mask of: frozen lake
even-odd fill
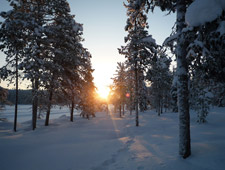
[[[32,105],[18,105],[18,114],[17,121],[20,123],[27,121],[32,120]],[[51,110],[50,119],[55,119],[61,117],[63,115],[70,116],[70,109],[68,107],[64,106],[63,107],[57,106],[53,106]],[[8,106],[8,105],[2,110],[0,110],[0,118],[6,118],[8,121],[13,122],[14,120],[14,114],[15,106]],[[41,115],[42,115],[42,119],[45,119],[46,112],[42,112]],[[79,114],[77,110],[74,110],[74,115]]]

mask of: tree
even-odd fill
[[[138,73],[138,78],[139,90],[138,94],[139,92],[139,100],[138,98],[139,103],[139,107],[141,112],[145,111],[146,109],[147,111],[147,89],[145,81],[145,77],[143,71],[139,70]]]
[[[6,55],[6,65],[4,66],[0,69],[1,73],[1,78],[5,80],[8,79],[11,83],[15,77],[15,83],[16,88],[15,105],[14,129],[15,132],[17,129],[17,118],[18,96],[18,90],[19,68],[19,64],[20,64],[24,54],[24,49],[26,42],[26,30],[25,28],[26,22],[23,21],[30,16],[25,13],[25,9],[21,3],[17,3],[17,1],[11,1],[10,5],[11,5],[13,9],[7,12],[1,12],[0,15],[4,20],[4,21],[0,23],[1,26],[0,31],[0,50],[4,52]]]
[[[224,41],[225,37],[224,26],[224,22],[225,16],[224,12],[225,8],[222,1],[207,1],[195,0],[188,8],[186,14],[186,21],[188,25],[187,31],[189,36],[188,38],[190,43],[187,49],[188,53],[187,58],[189,63],[189,67],[191,79],[191,90],[192,104],[193,108],[197,111],[198,115],[198,120],[200,123],[206,121],[206,117],[208,113],[209,107],[213,100],[213,92],[215,88],[215,84],[225,84],[225,61],[225,45]],[[211,12],[219,3],[219,7],[216,11],[216,15],[215,12],[210,13],[210,17],[202,17],[201,19],[193,19],[193,14],[201,12],[201,15],[204,16],[205,9],[209,8]],[[220,89],[223,91],[224,87]]]
[[[122,63],[118,62],[117,64],[117,68],[116,73],[114,78],[112,78],[113,80],[114,93],[118,96],[118,100],[117,102],[119,106],[120,116],[121,117],[122,117],[122,113],[124,116],[124,110],[126,98],[127,87],[126,86],[126,70],[125,63]],[[123,113],[122,112],[123,109]]]
[[[84,78],[84,72],[86,73],[89,69],[91,56],[87,50],[82,45],[83,38],[81,37],[83,29],[81,24],[75,22],[74,16],[70,14],[70,10],[69,5],[66,0],[53,1],[53,0],[40,1],[34,0],[30,1],[26,0],[11,0],[11,4],[14,10],[7,12],[0,13],[7,20],[2,25],[0,34],[1,42],[1,48],[8,56],[7,60],[7,65],[1,69],[1,78],[7,78],[12,75],[18,75],[18,71],[11,70],[14,66],[21,71],[22,79],[30,80],[32,84],[32,103],[33,107],[32,112],[32,119],[33,131],[36,127],[38,103],[38,99],[40,96],[40,89],[45,90],[48,94],[44,93],[48,99],[46,120],[45,124],[48,125],[51,107],[54,94],[62,95],[66,101],[71,100],[71,121],[73,121],[73,110],[75,106],[75,100],[81,100],[77,98],[81,93],[81,84]],[[14,31],[20,27],[19,31]]]
[[[132,110],[136,109],[135,108],[135,78],[134,69],[133,71],[132,67],[129,66],[129,62],[128,65],[125,67],[127,67],[126,78],[126,82],[127,92],[126,94],[127,100],[126,104],[130,111],[130,115],[132,114]]]
[[[22,36],[21,36],[25,43],[22,49],[22,55],[21,61],[18,67],[23,74],[23,79],[31,80],[32,84],[32,90],[33,88],[32,95],[33,95],[32,102],[32,121],[33,131],[36,127],[37,114],[38,102],[38,90],[43,76],[44,76],[43,72],[44,68],[43,69],[45,53],[43,52],[46,47],[45,41],[44,40],[45,36],[43,27],[47,22],[46,17],[49,14],[47,10],[49,9],[47,4],[51,1],[42,1],[44,0],[39,1],[33,0],[35,1],[29,1],[25,0],[23,1],[15,0],[10,3],[20,7],[19,8],[21,13],[22,18],[21,19],[21,23],[23,23],[22,30],[24,30]],[[17,38],[19,37],[14,37]]]
[[[198,71],[194,73],[193,72],[190,82],[190,106],[197,112],[197,116],[198,116],[197,122],[202,123],[206,122],[206,118],[209,112],[210,106],[212,102],[212,99],[213,95],[211,91],[212,87],[212,81],[210,81],[206,79],[203,78],[204,73]]]
[[[176,6],[177,14],[177,34],[179,35],[177,41],[177,49],[176,47],[177,53],[176,52],[177,62],[177,67],[178,85],[177,90],[178,88],[178,105],[179,119],[180,123],[179,124],[180,134],[179,151],[180,155],[184,158],[186,158],[191,155],[191,149],[190,128],[190,117],[189,113],[188,88],[188,67],[186,57],[187,53],[186,49],[188,45],[188,42],[184,40],[186,39],[184,34],[182,34],[182,31],[185,27],[185,15],[187,3],[181,0],[177,0]]]
[[[96,95],[97,97],[96,89],[95,85],[94,85],[92,73],[94,71],[91,67],[90,59],[89,61],[88,59],[89,66],[85,68],[85,69],[83,73],[83,81],[81,85],[82,85],[81,94],[80,99],[79,106],[82,111],[81,115],[86,116],[86,117],[88,120],[90,115],[92,115],[94,117],[95,117],[96,103]]]
[[[170,1],[166,0],[153,1],[148,0],[147,3],[148,8],[153,10],[155,6],[159,6],[163,11],[175,12],[176,10],[177,15],[177,19],[176,24],[177,28],[176,30],[176,34],[168,39],[167,41],[176,39],[176,43],[175,48],[176,48],[177,64],[177,73],[178,79],[177,83],[178,97],[178,107],[180,118],[180,140],[179,145],[180,145],[179,149],[180,155],[184,158],[188,157],[191,153],[190,136],[190,121],[188,101],[188,64],[187,56],[190,52],[188,52],[188,48],[192,43],[190,37],[194,35],[192,30],[194,30],[201,35],[201,30],[193,28],[200,25],[204,25],[206,22],[210,22],[218,17],[218,13],[219,15],[223,15],[224,9],[225,9],[223,1],[210,1],[195,0],[193,3],[193,0],[188,0],[184,1],[180,0],[174,0]],[[206,17],[202,17],[200,20],[193,17],[199,13],[203,16],[205,11],[207,11]],[[206,10],[206,6],[210,9],[216,7],[216,10],[212,10],[211,17],[207,17],[209,15],[208,10]],[[194,41],[199,45],[202,46],[202,43],[198,41]],[[209,32],[206,31],[207,34],[212,32],[209,28]],[[187,24],[191,25],[191,27],[187,27]],[[220,7],[218,10],[218,3]],[[184,21],[186,16],[186,22]],[[220,39],[219,42],[223,42]],[[208,51],[202,51],[205,53]],[[204,58],[204,56],[201,57]]]
[[[150,68],[149,66],[147,73],[146,78],[151,84],[151,88],[150,86],[151,92],[150,92],[152,104],[152,106],[157,109],[156,110],[158,114],[159,117],[162,112],[163,112],[163,107],[168,108],[170,104],[169,103],[170,96],[170,92],[172,81],[172,76],[170,71],[170,67],[171,59],[166,55],[164,51],[160,50],[158,51],[158,55],[156,55],[154,60],[155,60],[152,64]]]
[[[59,91],[63,91],[66,99],[69,99],[70,106],[71,112],[70,120],[73,121],[73,112],[75,108],[75,104],[77,108],[84,108],[84,103],[89,101],[90,103],[85,106],[90,107],[90,113],[88,114],[85,115],[89,117],[89,114],[91,113],[94,117],[95,107],[95,99],[96,93],[92,75],[93,69],[91,68],[91,64],[90,60],[91,58],[91,54],[79,43],[78,42],[79,46],[75,49],[80,53],[76,53],[75,61],[70,64],[68,63],[66,67],[65,68],[64,75],[65,77],[62,83],[62,87],[64,87]],[[89,104],[92,103],[93,105]],[[91,82],[86,82],[89,81]],[[86,89],[87,91],[84,90]]]
[[[133,69],[134,69],[135,77],[135,99],[136,121],[136,126],[139,126],[139,122],[138,103],[139,96],[138,91],[139,91],[138,82],[138,70],[140,69],[144,69],[144,66],[149,62],[156,51],[155,49],[157,46],[154,39],[153,39],[151,35],[149,35],[145,28],[148,28],[146,12],[145,11],[145,5],[142,1],[132,0],[128,0],[128,5],[124,4],[124,5],[127,9],[127,13],[128,17],[127,22],[125,29],[128,33],[127,37],[125,37],[125,42],[128,45],[124,46],[122,46],[120,50],[119,48],[119,53],[123,55],[127,58],[128,62]]]
[[[77,95],[77,89],[80,79],[78,67],[82,64],[82,57],[84,49],[81,43],[82,39],[81,37],[83,29],[81,24],[75,22],[74,16],[70,14],[70,9],[69,5],[66,0],[61,0],[59,1],[53,1],[51,5],[52,11],[52,22],[46,26],[47,43],[48,41],[50,45],[48,50],[48,54],[46,63],[45,68],[46,77],[43,83],[44,87],[48,90],[49,96],[48,106],[45,125],[47,126],[49,123],[49,119],[51,107],[52,100],[54,93],[58,92],[58,94],[64,95],[65,100],[71,100],[71,121],[73,121],[73,112],[75,103],[75,99]]]
[[[190,125],[189,104],[188,93],[189,95],[188,88],[188,65],[186,57],[187,55],[187,48],[189,44],[187,40],[187,35],[183,31],[186,27],[185,19],[185,15],[187,7],[192,3],[192,0],[174,0],[170,1],[166,0],[152,1],[154,0],[148,0],[146,5],[147,5],[149,9],[154,10],[155,6],[159,6],[163,12],[164,11],[175,12],[175,10],[177,14],[176,27],[176,47],[177,69],[178,84],[177,88],[178,100],[179,124],[179,154],[184,158],[186,158],[191,155],[191,148],[190,129]],[[142,3],[146,3],[146,1],[142,0],[141,1]]]

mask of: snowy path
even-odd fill
[[[179,158],[178,153],[178,121],[176,113],[166,113],[159,117],[152,111],[140,114],[140,127],[134,127],[135,121],[133,116],[127,115],[123,118],[117,118],[118,114],[114,115],[108,115],[105,113],[98,113],[96,118],[88,120],[75,116],[75,122],[69,122],[68,117],[52,120],[49,127],[43,127],[44,121],[39,121],[37,130],[31,131],[27,123],[21,124],[17,133],[14,133],[7,129],[7,123],[0,122],[0,170],[12,170],[16,169],[21,170],[118,170],[207,170],[223,170],[225,166],[225,119],[224,108],[212,111],[209,116],[209,123],[202,125],[195,123],[195,115],[191,116],[192,146],[192,156],[186,160]]]

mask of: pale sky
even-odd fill
[[[92,65],[95,70],[93,74],[94,76],[94,81],[96,85],[99,89],[107,87],[108,85],[112,83],[111,79],[116,69],[117,62],[121,62],[125,60],[124,56],[119,55],[117,48],[124,44],[124,38],[126,34],[124,30],[127,18],[126,14],[126,10],[122,3],[126,0],[68,0],[71,8],[71,13],[76,15],[75,19],[77,23],[82,23],[84,28],[83,36],[85,40],[83,43],[84,47],[87,48],[92,55]],[[175,15],[173,14],[168,16],[164,13],[157,9],[154,14],[150,13],[148,15],[149,20],[148,20],[150,28],[149,29],[149,34],[152,34],[155,39],[157,43],[162,44],[163,40],[171,34],[171,29],[175,22]],[[8,6],[6,0],[0,0],[0,11],[7,10]],[[3,66],[5,58],[4,54],[0,53],[0,67]],[[0,85],[6,87],[2,82]]]

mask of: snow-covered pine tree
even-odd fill
[[[170,92],[172,81],[172,76],[170,71],[170,67],[171,59],[166,55],[164,51],[160,50],[159,49],[158,55],[155,56],[154,63],[153,61],[151,67],[149,67],[147,73],[146,78],[151,84],[151,99],[153,107],[157,109],[156,110],[159,116],[163,112],[163,108],[168,108],[170,104],[169,105],[170,96]]]
[[[186,57],[187,55],[187,50],[186,50],[189,44],[187,37],[186,39],[187,33],[186,35],[183,31],[186,27],[185,19],[185,15],[187,8],[193,1],[193,0],[158,0],[160,1],[147,0],[147,2],[148,3],[141,1],[147,5],[149,9],[154,10],[154,6],[159,6],[163,12],[164,11],[175,12],[175,10],[177,14],[176,25],[176,35],[177,39],[176,44],[177,71],[178,80],[177,87],[178,101],[179,123],[179,154],[184,158],[186,158],[191,155],[191,149],[190,128],[190,117],[189,113],[188,88],[188,65]]]
[[[115,84],[112,84],[109,86],[110,90],[108,98],[109,103],[113,105],[114,109],[114,113],[117,113],[117,110],[120,104],[119,101],[119,95],[117,93]]]
[[[163,81],[160,75],[161,75],[161,72],[159,62],[156,61],[156,63],[152,65],[153,66],[149,68],[147,74],[147,80],[150,81],[151,84],[150,89],[151,101],[152,107],[156,109],[156,111],[158,114],[159,117],[162,112],[162,105],[161,107],[162,101],[162,87],[163,89],[162,81]]]
[[[213,96],[214,96],[212,100],[212,105],[220,107],[225,107],[225,90],[224,86],[225,87],[224,83],[215,83],[212,89]]]
[[[25,23],[24,28],[26,31],[25,35],[26,39],[26,44],[24,48],[24,56],[19,66],[19,68],[23,71],[24,79],[30,80],[32,83],[32,92],[33,96],[32,103],[32,123],[33,131],[36,127],[37,114],[38,104],[38,90],[45,77],[43,73],[45,69],[44,64],[46,54],[45,53],[48,44],[45,44],[45,39],[46,37],[44,31],[44,27],[47,23],[47,17],[49,13],[49,1],[35,1],[37,0],[31,1],[26,0],[22,1],[18,0],[14,0],[15,4],[20,4],[24,10],[23,9],[23,14],[30,17],[23,18],[23,22]]]
[[[63,95],[66,100],[71,104],[71,121],[73,121],[73,116],[74,104],[75,106],[74,100],[78,94],[77,93],[77,88],[80,82],[79,79],[78,67],[82,64],[81,62],[83,47],[80,41],[82,40],[81,35],[83,30],[82,25],[75,22],[74,16],[70,14],[70,8],[68,2],[65,0],[60,0],[58,1],[52,1],[51,6],[52,13],[51,21],[45,28],[46,32],[45,33],[47,37],[46,41],[50,46],[47,51],[48,55],[45,59],[45,71],[46,75],[45,80],[43,83],[44,87],[48,90],[49,101],[45,125],[47,126],[49,122],[50,111],[51,107],[52,98],[53,94],[57,92],[59,96],[59,94]]]
[[[50,93],[48,94],[49,102],[47,111],[48,115],[50,114],[51,102],[53,96],[53,92],[59,92],[57,95],[63,91],[66,92],[68,98],[72,100],[71,116],[73,112],[74,102],[76,97],[81,90],[81,80],[85,78],[81,75],[86,72],[90,66],[90,58],[91,56],[81,44],[82,38],[82,25],[75,22],[73,16],[69,14],[70,10],[69,5],[66,0],[55,1],[51,0],[43,1],[44,0],[39,1],[35,0],[31,1],[26,1],[12,0],[11,2],[12,6],[19,8],[20,15],[20,22],[16,22],[19,24],[23,23],[22,28],[18,33],[23,32],[21,36],[25,43],[21,48],[22,57],[19,63],[19,67],[22,71],[24,76],[23,79],[31,80],[33,91],[33,120],[32,122],[34,130],[36,128],[37,110],[38,103],[37,103],[39,88],[45,89]],[[6,77],[14,72],[12,70],[8,70],[6,66],[1,69],[2,77]],[[2,13],[2,15],[10,15],[12,11],[6,13]],[[6,46],[1,43],[2,50]],[[9,37],[13,34],[10,32]],[[13,64],[11,63],[7,65]]]
[[[212,87],[212,81],[208,80],[209,79],[204,79],[204,73],[199,71],[200,70],[193,70],[191,77],[190,84],[190,105],[197,113],[197,122],[202,123],[206,122],[206,117],[208,114],[212,101],[213,95],[211,91]]]
[[[1,68],[0,71],[0,75],[3,80],[8,80],[10,85],[15,78],[16,93],[15,100],[15,108],[14,127],[14,131],[18,130],[17,129],[17,116],[18,94],[18,90],[19,68],[19,64],[21,64],[24,57],[24,50],[26,46],[27,40],[27,32],[26,28],[27,24],[26,20],[31,16],[29,14],[25,13],[26,9],[21,2],[15,0],[13,1],[9,1],[12,8],[12,9],[7,12],[1,12],[0,15],[4,20],[4,21],[0,23],[1,28],[0,29],[0,50],[4,52],[6,56],[6,65]]]
[[[129,62],[128,64],[126,64],[127,71],[126,72],[126,83],[127,91],[126,95],[127,99],[126,104],[128,110],[129,108],[130,114],[131,116],[132,114],[132,112],[135,108],[135,74],[133,69],[131,69],[133,68],[129,66]]]
[[[146,111],[147,109],[147,97],[148,99],[147,94],[147,89],[145,81],[145,77],[143,71],[139,70],[138,72],[138,76],[139,92],[138,91],[139,95],[139,107],[141,112]]]
[[[73,110],[75,109],[75,105],[79,108],[85,108],[81,106],[84,104],[86,99],[90,103],[86,106],[90,108],[90,113],[88,114],[92,114],[94,117],[95,107],[95,98],[96,94],[95,87],[93,81],[92,72],[94,71],[91,67],[91,61],[90,63],[91,55],[79,42],[79,44],[76,48],[78,51],[75,58],[74,63],[66,65],[72,67],[66,67],[65,70],[65,78],[66,76],[65,82],[64,80],[65,86],[63,85],[62,87],[66,87],[67,93],[66,93],[69,98],[71,105],[71,119],[69,120],[73,121]],[[87,80],[85,79],[88,79],[88,85],[85,85],[87,91],[85,91],[83,86]],[[84,99],[83,96],[87,96]]]
[[[113,84],[110,85],[110,89],[109,98],[110,103],[113,105],[114,109],[114,113],[117,113],[117,110],[120,109],[120,97],[118,91],[117,91],[118,89],[115,83],[114,78],[110,78],[113,79]],[[120,118],[121,116],[121,110],[119,110],[120,114]]]
[[[126,99],[127,86],[126,85],[126,68],[125,63],[118,62],[117,64],[117,68],[116,73],[114,78],[111,79],[113,79],[113,83],[114,89],[115,92],[118,97],[118,101],[119,107],[120,117],[122,117],[122,113],[124,116],[124,110]]]
[[[89,59],[86,63],[90,65],[87,68],[86,66],[84,71],[83,69],[83,81],[81,85],[82,85],[81,92],[80,101],[79,106],[82,111],[82,116],[86,116],[86,117],[88,120],[91,115],[94,117],[95,117],[96,105],[96,98],[97,94],[96,92],[96,88],[93,81],[94,78],[93,78],[92,74],[94,70],[92,68],[90,60]]]
[[[189,41],[191,42],[188,47],[188,55],[189,67],[191,72],[192,98],[197,100],[193,101],[193,105],[196,110],[198,114],[198,122],[204,122],[209,109],[209,104],[213,102],[212,94],[215,84],[225,84],[225,47],[225,12],[225,5],[223,1],[208,1],[196,0],[188,7],[187,12],[185,17],[188,27],[185,31],[189,33]],[[210,17],[193,18],[194,14],[200,12],[203,17],[204,15],[205,9],[209,9],[209,11],[214,11],[210,15]],[[216,12],[212,9],[216,8]],[[225,88],[221,88],[222,91]]]
[[[148,35],[146,28],[148,28],[146,12],[145,4],[141,2],[143,1],[137,0],[128,0],[128,5],[124,4],[124,5],[127,9],[127,17],[128,15],[127,24],[125,28],[125,29],[128,33],[127,37],[125,37],[125,42],[128,45],[124,46],[122,46],[120,50],[119,48],[119,53],[123,55],[127,58],[128,62],[133,69],[135,73],[135,102],[136,122],[136,126],[139,126],[138,100],[139,96],[138,91],[138,70],[140,69],[144,69],[144,68],[151,59],[153,55],[155,55],[156,50],[155,49],[157,46],[154,39],[153,39],[151,35]]]
[[[182,0],[177,0],[176,4],[177,20],[177,34],[179,35],[177,41],[176,53],[177,63],[177,70],[178,82],[177,86],[178,92],[178,101],[179,123],[179,141],[180,139],[179,146],[179,152],[182,157],[185,158],[189,157],[191,154],[191,149],[190,128],[190,116],[189,112],[188,85],[188,67],[186,57],[187,53],[186,49],[188,45],[184,34],[182,34],[182,30],[186,27],[185,22],[185,16],[186,8],[188,4],[188,1],[186,2]]]

